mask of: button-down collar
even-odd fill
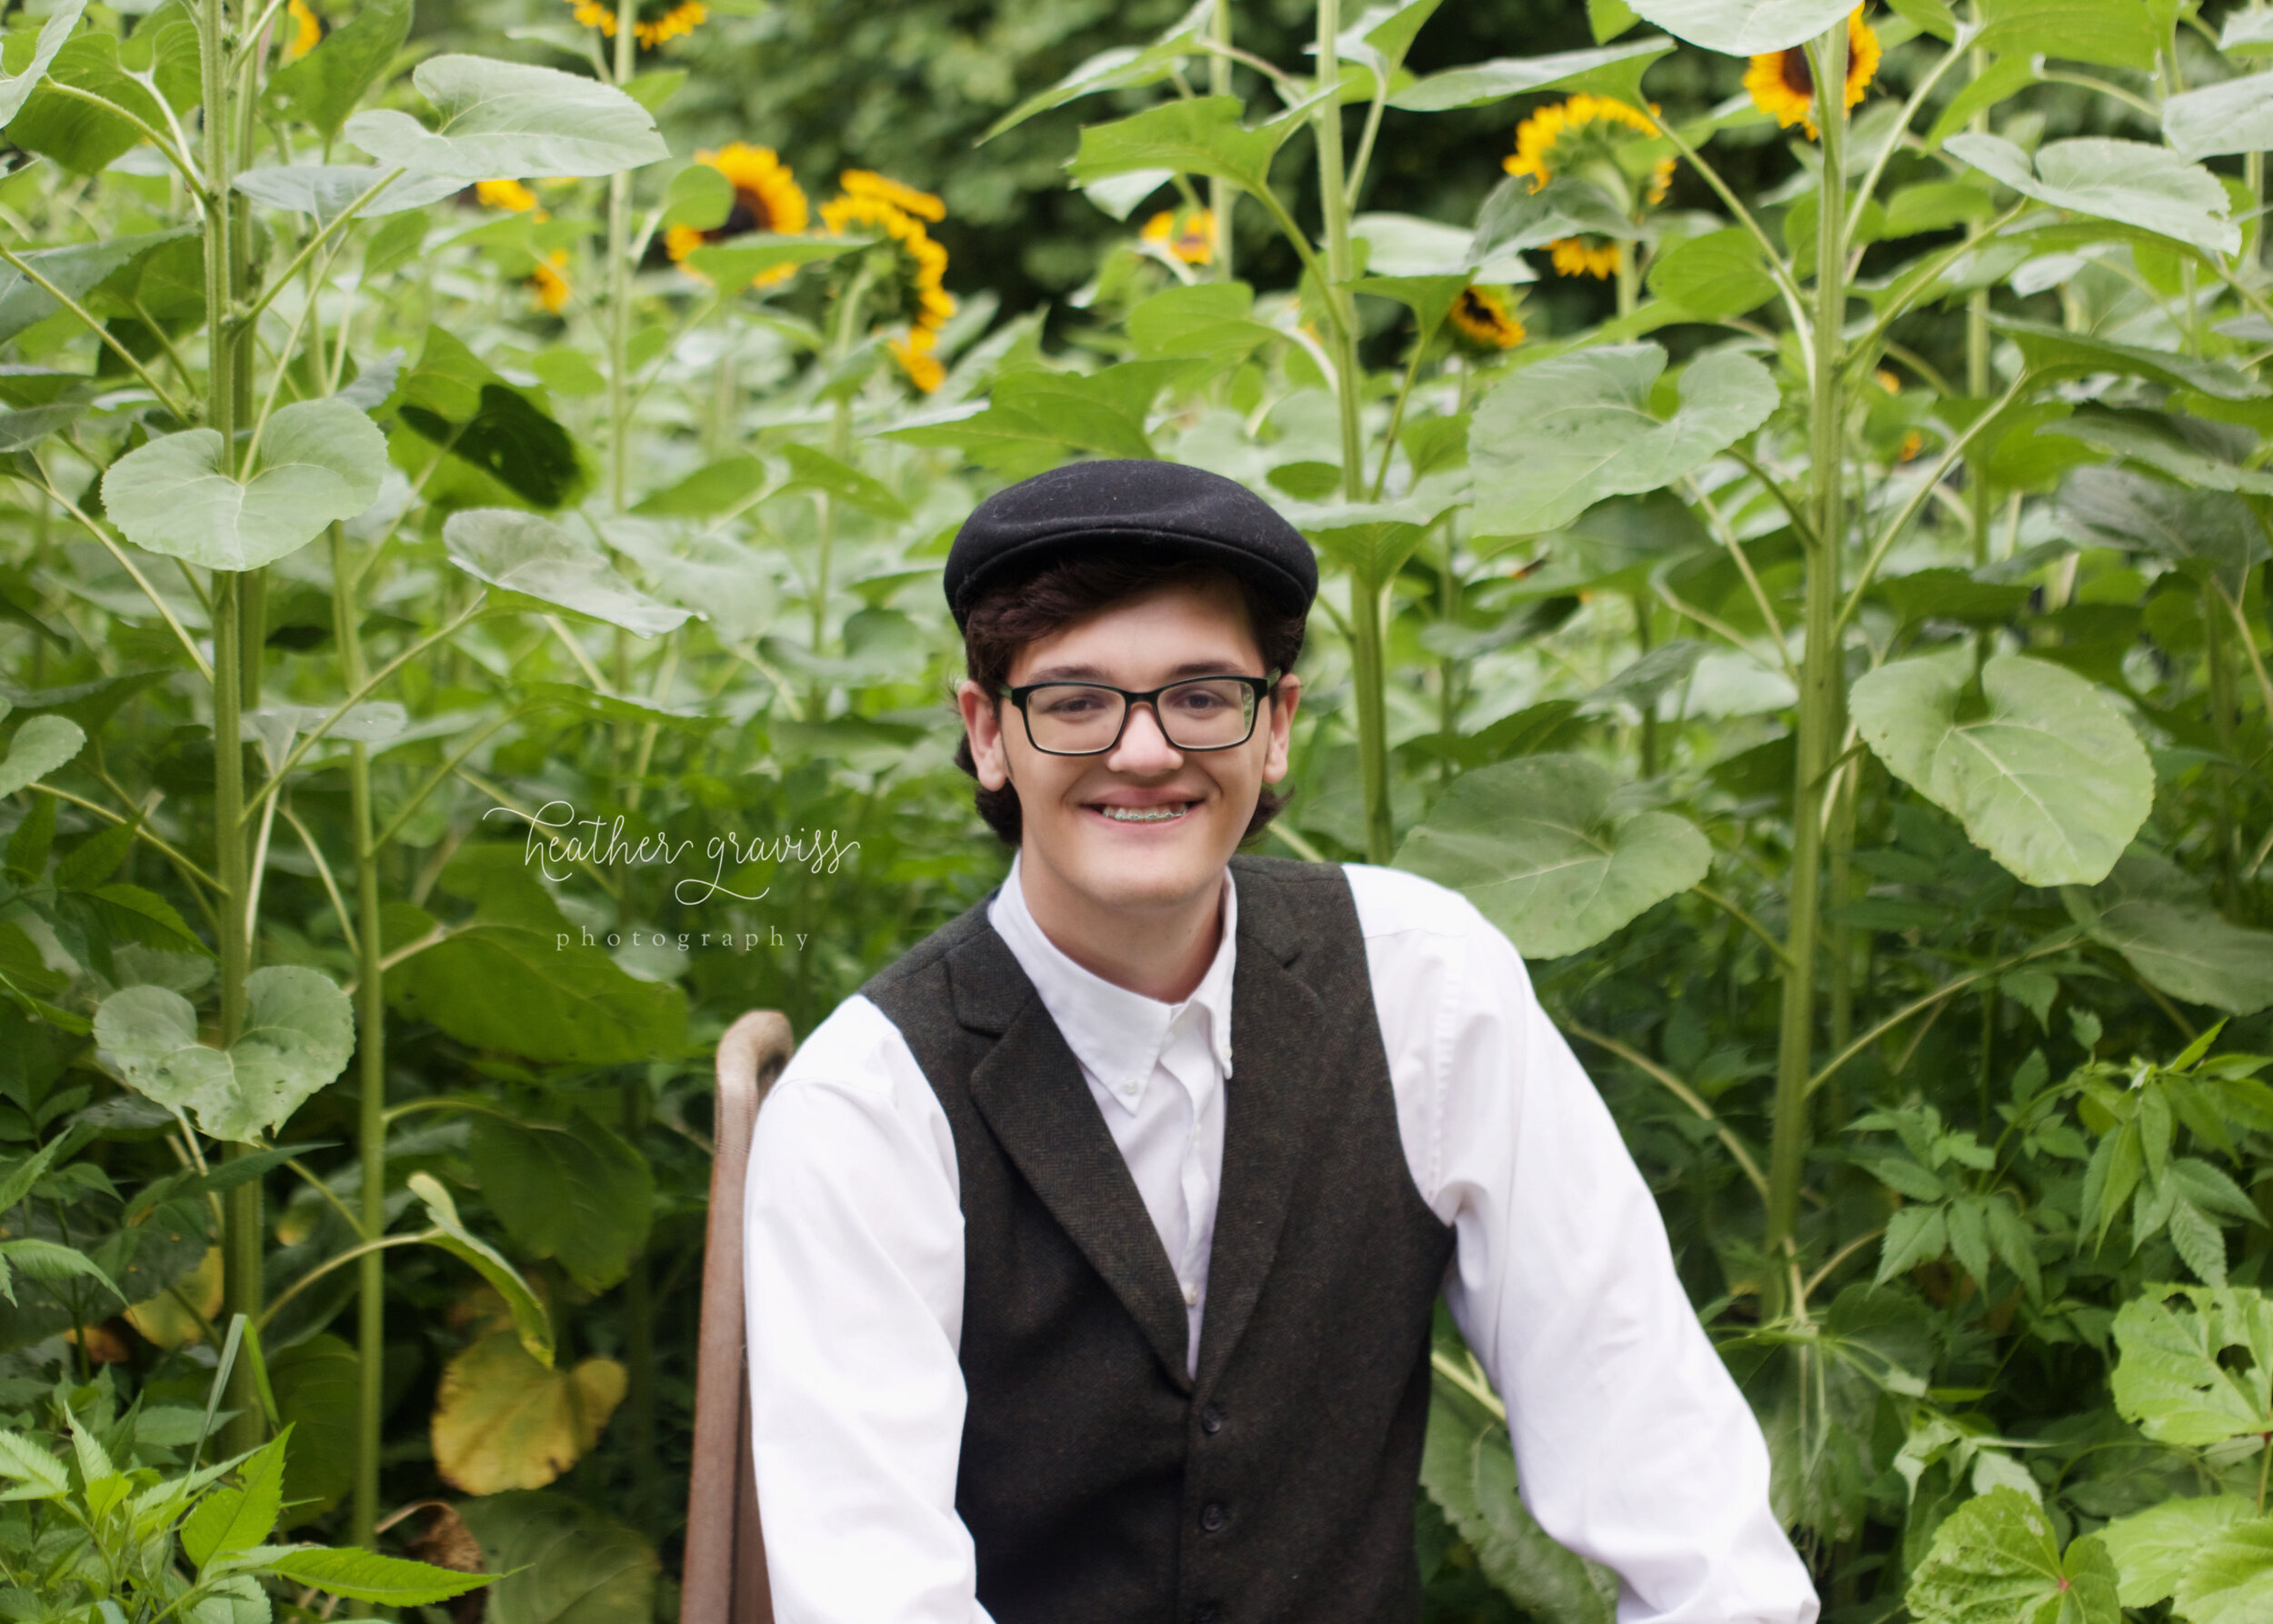
[[[1237,887],[1227,868],[1225,873],[1221,938],[1210,967],[1192,994],[1179,1004],[1167,1004],[1111,983],[1082,967],[1052,943],[1033,917],[1024,899],[1019,858],[1014,857],[1011,871],[988,909],[988,920],[1018,960],[1076,1057],[1122,1109],[1135,1113],[1158,1065],[1166,1064],[1196,1097],[1203,1090],[1202,1079],[1184,1075],[1178,1039],[1192,1026],[1203,1056],[1211,1053],[1221,1076],[1231,1074],[1231,1014],[1237,934]]]

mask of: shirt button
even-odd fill
[[[1197,1285],[1191,1282],[1182,1283],[1182,1296],[1187,1307],[1198,1305],[1199,1294]]]
[[[1199,1417],[1199,1423],[1203,1431],[1211,1436],[1220,1432],[1225,1423],[1225,1418],[1219,1407],[1211,1402],[1204,1407]]]
[[[1222,1530],[1227,1520],[1227,1513],[1222,1504],[1211,1502],[1203,1508],[1200,1517],[1200,1525],[1203,1530],[1212,1533]]]

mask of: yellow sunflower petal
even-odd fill
[[[293,62],[307,55],[321,41],[324,32],[321,20],[304,0],[288,0],[287,12],[293,29],[291,36],[285,43],[282,53],[285,62]]]
[[[690,276],[707,280],[699,270],[684,264],[689,255],[706,241],[706,234],[698,228],[684,226],[672,226],[666,230],[665,246],[669,257]]]
[[[840,176],[840,185],[848,195],[870,197],[885,202],[904,213],[936,224],[945,218],[945,205],[939,197],[920,191],[873,171],[846,170]]]
[[[1447,316],[1457,332],[1486,349],[1507,349],[1520,344],[1527,336],[1525,326],[1509,311],[1504,299],[1494,290],[1471,285],[1461,292],[1448,310]]]
[[[550,314],[558,315],[565,310],[571,297],[571,288],[564,274],[569,256],[566,250],[554,250],[544,262],[537,265],[530,280],[533,298],[539,307]]]
[[[1567,276],[1589,276],[1607,280],[1617,274],[1619,257],[1618,247],[1615,242],[1593,242],[1578,237],[1555,239],[1547,245],[1553,267],[1560,275]]]
[[[1820,138],[1814,115],[1815,95],[1813,75],[1804,46],[1752,56],[1742,84],[1756,105],[1777,119],[1780,128],[1800,124],[1809,140]],[[1875,33],[1863,20],[1863,6],[1857,5],[1848,17],[1847,61],[1842,105],[1851,108],[1863,99],[1881,57],[1881,47]]]
[[[673,38],[689,35],[707,18],[707,12],[701,0],[680,0],[659,17],[651,21],[644,20],[636,22],[634,28],[635,36],[643,47],[653,50]]]
[[[544,222],[550,219],[549,213],[541,206],[536,194],[517,179],[498,179],[476,183],[476,200],[485,206],[516,213],[527,212],[535,222]]]
[[[1140,239],[1184,265],[1207,266],[1213,262],[1216,236],[1215,216],[1210,209],[1199,208],[1181,211],[1163,211],[1149,218],[1140,232]]]
[[[936,336],[926,329],[918,327],[911,330],[906,340],[887,340],[887,347],[905,370],[915,387],[926,394],[936,391],[945,380],[945,366],[933,352]]]

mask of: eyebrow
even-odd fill
[[[1108,683],[1108,674],[1099,666],[1084,663],[1047,666],[1029,675],[1028,682],[1070,680]],[[1217,660],[1205,659],[1182,663],[1167,674],[1167,680],[1173,681],[1190,677],[1241,674],[1239,668],[1245,663],[1237,659]]]

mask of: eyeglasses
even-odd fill
[[[1221,750],[1242,745],[1251,737],[1259,702],[1271,695],[1280,674],[1262,677],[1228,675],[1187,679],[1147,691],[1133,691],[1096,683],[1046,682],[1000,689],[1021,710],[1030,742],[1041,752],[1068,757],[1107,753],[1117,745],[1133,706],[1150,703],[1164,736],[1173,747],[1185,751]]]

